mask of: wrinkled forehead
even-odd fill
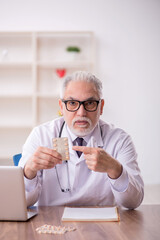
[[[97,89],[94,83],[90,82],[82,81],[70,81],[67,85],[65,90],[64,93],[64,97],[76,99],[84,99],[95,98],[99,98],[98,90]]]

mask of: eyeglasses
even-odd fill
[[[63,103],[64,101],[67,110],[71,112],[73,112],[77,111],[80,107],[82,104],[84,108],[84,109],[89,112],[93,112],[97,110],[98,105],[101,100],[89,100],[85,101],[71,100],[62,100]]]

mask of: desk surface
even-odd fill
[[[41,240],[43,239],[48,240],[52,239],[69,240],[105,240],[109,239],[116,240],[156,240],[160,239],[160,205],[143,205],[135,210],[131,210],[119,209],[120,217],[120,222],[67,222],[61,223],[61,218],[63,213],[64,207],[39,207],[39,214],[35,217],[26,222],[0,222],[0,240],[16,240],[20,239],[27,240]],[[76,227],[77,230],[73,232],[68,232],[62,235],[39,234],[34,230],[39,227],[45,224],[56,225],[72,226]]]

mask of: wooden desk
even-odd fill
[[[61,219],[63,212],[64,207],[39,207],[39,215],[31,219],[27,222],[0,222],[0,240],[48,240],[52,239],[67,240],[108,240],[106,239],[115,240],[160,240],[160,205],[141,205],[138,209],[134,210],[128,210],[120,209],[120,222],[70,222],[61,223]],[[73,232],[69,232],[62,235],[38,234],[35,230],[36,228],[45,224],[56,225],[74,226],[77,230]]]

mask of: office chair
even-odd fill
[[[21,153],[14,155],[13,158],[14,166],[18,166],[19,160],[21,159],[22,155]]]

